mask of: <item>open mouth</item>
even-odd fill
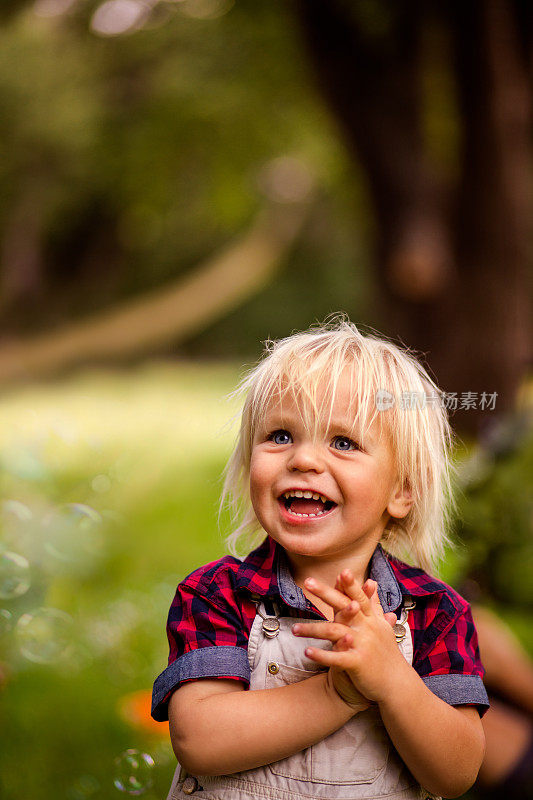
[[[283,504],[286,510],[290,513],[300,517],[314,517],[323,516],[338,505],[321,494],[307,490],[301,490],[295,489],[289,490],[280,496],[279,502]]]

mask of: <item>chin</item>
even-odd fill
[[[299,531],[289,536],[286,535],[280,538],[274,537],[281,546],[290,553],[298,555],[306,555],[310,556],[327,555],[327,544],[323,542],[318,541],[316,537],[307,532]]]

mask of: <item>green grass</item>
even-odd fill
[[[163,627],[177,581],[197,566],[221,555],[224,550],[217,524],[217,504],[222,468],[236,433],[224,426],[236,411],[235,402],[223,399],[236,383],[237,369],[231,366],[158,364],[121,374],[91,372],[43,386],[26,388],[0,400],[0,437],[3,471],[3,546],[28,558],[32,577],[30,590],[17,598],[0,601],[15,622],[22,614],[47,606],[65,610],[73,619],[70,649],[52,664],[33,663],[22,656],[16,630],[0,637],[0,661],[5,678],[0,695],[2,730],[0,753],[0,795],[7,800],[27,798],[84,800],[89,797],[118,799],[122,794],[113,786],[114,758],[130,747],[145,751],[154,757],[153,788],[143,795],[148,800],[166,796],[173,768],[173,757],[165,738],[145,732],[123,720],[118,711],[119,699],[130,692],[151,688],[154,677],[166,666],[167,645]],[[103,515],[103,524],[96,526],[96,538],[87,540],[75,525],[67,534],[81,537],[80,547],[50,550],[50,527],[46,520],[55,508],[67,503],[84,503]],[[13,500],[23,503],[32,513],[32,520],[20,520],[11,512]]]

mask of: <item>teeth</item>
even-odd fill
[[[300,490],[289,490],[284,493],[284,498],[289,499],[296,497],[297,498],[301,498],[319,500],[319,499],[324,503],[328,502],[328,498],[325,496],[316,492],[312,492],[309,490]]]
[[[315,513],[308,514],[296,512],[291,511],[290,513],[296,516],[305,517],[314,517],[323,515],[328,512],[322,511],[315,514]]]

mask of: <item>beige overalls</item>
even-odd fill
[[[389,800],[422,800],[435,797],[420,787],[399,757],[388,736],[376,706],[356,715],[338,730],[318,743],[289,757],[251,770],[220,776],[188,775],[178,764],[167,800],[185,800],[192,795],[199,800],[250,800],[255,797],[270,800],[308,800],[315,797],[324,800],[373,800],[380,797]],[[306,679],[324,668],[307,658],[304,651],[307,646],[331,648],[331,642],[294,636],[290,630],[296,622],[308,622],[310,618],[280,617],[275,606],[271,606],[268,614],[263,602],[258,602],[256,615],[250,633],[248,652],[251,673],[250,690],[273,688]],[[407,661],[412,664],[413,648],[406,608],[414,605],[406,598],[400,619],[395,628],[398,644]]]

